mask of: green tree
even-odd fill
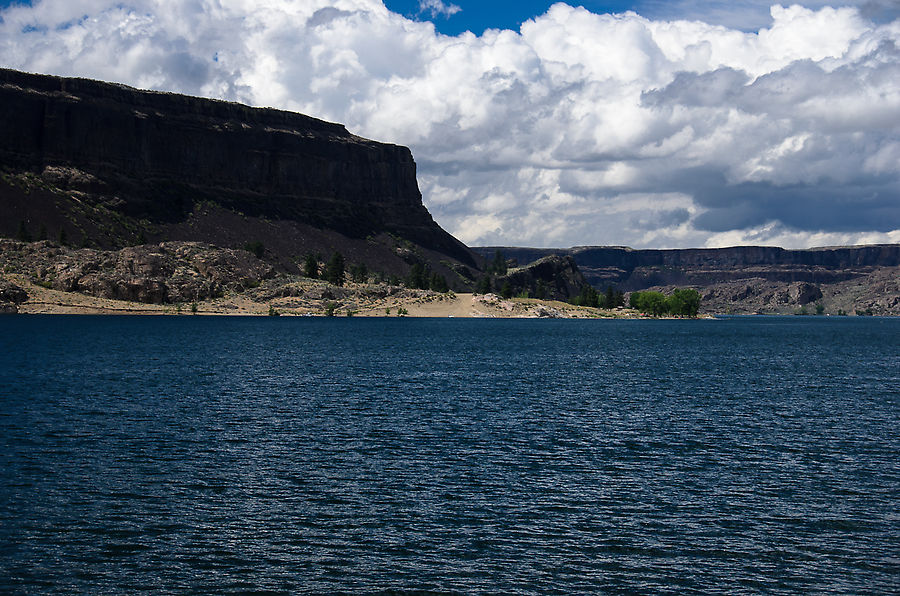
[[[661,316],[667,312],[667,299],[665,295],[660,292],[649,291],[631,293],[630,306],[644,313],[654,316]]]
[[[475,293],[480,294],[489,294],[492,290],[492,283],[490,277],[485,275],[480,278],[476,284],[475,289]]]
[[[431,275],[430,284],[430,289],[436,292],[445,293],[449,291],[449,287],[447,282],[443,275],[439,275],[436,271]]]
[[[585,285],[581,290],[580,294],[572,300],[573,304],[581,306],[594,307],[598,307],[600,302],[600,297],[596,290],[591,285]]]
[[[413,264],[407,277],[406,286],[412,289],[429,289],[429,273],[427,268],[420,263]]]
[[[513,290],[510,281],[506,280],[500,290],[500,294],[502,298],[507,299],[511,298],[513,294]]]
[[[614,288],[610,284],[606,289],[604,298],[603,302],[603,307],[608,309],[616,307],[616,297]]]
[[[324,272],[324,278],[327,282],[337,286],[342,286],[344,282],[345,268],[345,261],[343,256],[340,252],[335,252],[326,264]]]
[[[492,262],[488,268],[488,272],[499,276],[506,275],[508,268],[506,259],[501,250],[497,248]]]
[[[630,294],[628,303],[630,308],[636,310],[640,310],[639,305],[640,305],[641,297],[642,292],[635,291]]]
[[[364,264],[355,264],[350,266],[350,275],[352,280],[357,283],[364,283],[368,281],[369,273],[368,267]]]
[[[17,239],[23,242],[31,242],[32,238],[30,233],[27,228],[24,220],[20,220],[17,232]]]
[[[697,290],[690,288],[680,288],[675,290],[670,298],[672,301],[669,310],[672,314],[691,317],[697,317],[701,301],[701,295]]]
[[[59,232],[58,239],[59,244],[63,246],[67,246],[68,242],[67,234],[64,228],[61,228]]]
[[[319,260],[318,256],[312,253],[308,253],[305,257],[304,262],[304,276],[313,279],[317,279],[319,274]]]

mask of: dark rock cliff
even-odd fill
[[[173,94],[144,91],[97,81],[28,74],[0,68],[0,162],[5,178],[0,200],[11,204],[1,234],[12,235],[19,221],[27,221],[35,232],[39,226],[67,229],[65,220],[54,219],[47,206],[66,197],[107,216],[89,225],[79,221],[77,233],[96,245],[127,245],[146,233],[164,240],[173,227],[188,220],[204,204],[248,217],[291,222],[336,232],[348,238],[366,238],[385,232],[469,265],[475,265],[472,253],[435,223],[424,206],[417,186],[415,162],[408,148],[359,138],[338,125],[295,113]],[[8,176],[25,172],[35,177],[33,183],[21,184],[33,196],[26,201],[16,194]]]
[[[624,247],[576,247],[569,249],[544,249],[499,247],[503,254],[521,263],[554,254],[571,256],[589,283],[600,290],[612,285],[625,292],[688,286],[700,289],[704,296],[704,306],[709,312],[763,313],[790,312],[814,301],[831,304],[833,312],[862,310],[880,314],[900,314],[900,245],[870,245],[793,250],[771,247],[736,247],[717,249],[636,250]],[[496,253],[498,246],[472,249],[487,258]]]

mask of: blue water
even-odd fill
[[[0,593],[254,593],[411,592],[532,594],[557,593],[898,593],[900,581],[900,320],[871,318],[735,318],[712,321],[603,321],[0,316]]]

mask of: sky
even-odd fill
[[[604,245],[661,248],[773,245],[795,248],[900,241],[900,0],[850,0],[782,5],[754,0],[651,0],[572,3],[452,0],[40,0],[26,4],[0,0],[0,66],[41,73],[84,77],[296,111],[343,124],[355,134],[412,148],[424,202],[438,223],[467,244],[554,247]]]

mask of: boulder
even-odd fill
[[[0,303],[5,303],[15,305],[23,303],[28,300],[28,294],[23,288],[7,280],[0,279]]]

